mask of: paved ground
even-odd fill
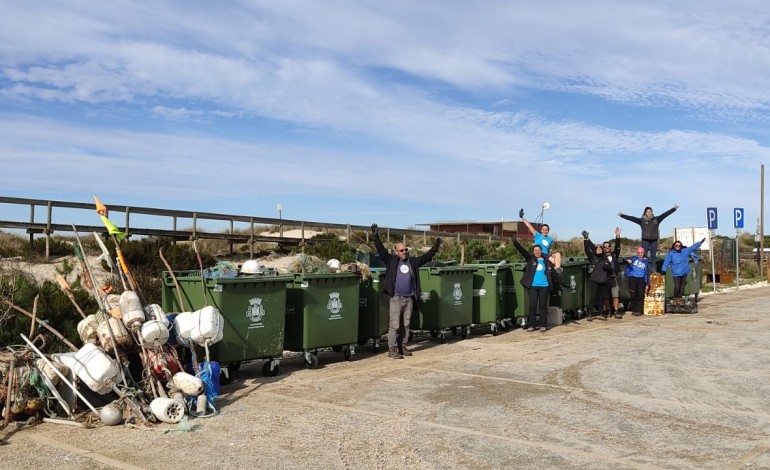
[[[770,468],[770,343],[769,286],[703,297],[699,314],[572,322],[544,333],[528,333],[518,329],[495,336],[479,333],[466,340],[451,339],[443,346],[428,338],[416,340],[415,356],[398,361],[363,351],[354,362],[345,362],[338,352],[320,353],[321,369],[305,370],[301,357],[284,360],[282,376],[262,378],[260,363],[244,365],[236,382],[224,388],[219,417],[190,421],[198,428],[185,433],[167,425],[144,431],[125,427],[81,429],[47,423],[13,433],[0,449],[0,468],[149,468],[375,468],[583,468]]]

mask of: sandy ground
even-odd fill
[[[261,361],[244,364],[233,383],[223,387],[218,404],[220,414],[213,418],[192,420],[193,430],[165,424],[144,431],[123,426],[83,429],[47,423],[12,432],[0,452],[3,468],[189,468],[348,469],[529,468],[592,469],[707,469],[770,468],[770,345],[769,286],[703,296],[698,314],[631,317],[603,322],[570,321],[545,333],[512,330],[495,336],[480,327],[466,340],[452,337],[443,345],[426,335],[415,337],[412,357],[397,361],[360,346],[352,361],[345,361],[340,353],[321,351],[319,369],[305,369],[302,357],[284,358],[279,377],[263,377]]]

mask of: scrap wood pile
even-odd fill
[[[7,428],[11,421],[34,421],[40,419],[75,425],[114,425],[123,423],[141,426],[151,426],[156,423],[179,423],[185,416],[210,417],[218,413],[214,403],[219,391],[219,364],[209,360],[209,346],[222,339],[224,319],[216,307],[206,306],[196,311],[167,315],[158,304],[145,304],[138,286],[126,264],[120,249],[119,240],[126,236],[106,218],[107,210],[95,196],[97,209],[116,248],[118,266],[114,266],[124,289],[120,295],[110,293],[110,288],[99,288],[87,261],[84,265],[100,310],[88,316],[79,308],[65,280],[57,276],[60,286],[82,317],[77,330],[83,346],[74,345],[37,316],[3,299],[15,311],[33,319],[33,334],[37,325],[48,331],[31,338],[21,334],[23,345],[10,347],[0,353],[0,406],[3,427]],[[47,355],[42,352],[46,345],[51,333],[69,347],[72,352]],[[190,362],[184,366],[179,352],[189,351]],[[83,249],[79,234],[73,224],[78,250]],[[206,353],[202,361],[197,361],[196,346]]]

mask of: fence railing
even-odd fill
[[[109,204],[110,220],[117,225],[121,222],[115,214],[123,214],[119,217],[123,222],[121,229],[130,235],[164,237],[180,240],[212,239],[228,241],[231,254],[234,244],[248,244],[253,257],[255,243],[273,243],[290,246],[303,246],[314,241],[305,237],[305,232],[316,229],[345,231],[350,241],[354,231],[364,231],[366,235],[365,242],[369,243],[369,226],[276,218],[141,207]],[[49,256],[50,237],[55,233],[74,233],[71,220],[61,220],[64,216],[57,213],[54,209],[72,209],[90,212],[96,218],[94,203],[84,203],[10,197],[0,196],[0,218],[4,219],[2,205],[29,206],[29,220],[0,220],[0,228],[23,230],[28,234],[31,248],[35,235],[46,236],[46,257]],[[405,241],[407,236],[422,236],[427,244],[427,237],[443,237],[456,238],[458,242],[465,240],[505,240],[506,238],[493,235],[439,232],[435,231],[380,227],[387,242],[393,237],[400,237]],[[170,228],[159,228],[157,224],[136,226],[132,225],[132,218],[140,215],[161,217],[170,222]],[[104,225],[77,225],[77,231],[108,233]],[[278,226],[278,236],[268,236],[255,233],[259,226]],[[215,232],[207,230],[203,225],[211,221],[224,222],[227,226],[224,231]],[[290,229],[300,229],[300,237],[283,236]],[[180,220],[190,220],[192,227],[178,228]],[[36,220],[36,211],[45,211],[44,221]],[[236,224],[245,224],[245,228],[236,232]]]

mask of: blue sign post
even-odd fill
[[[745,228],[744,227],[744,209],[742,208],[734,208],[734,228],[739,229]]]
[[[717,207],[708,207],[707,210],[707,214],[708,230],[715,230],[718,228],[717,217]]]
[[[710,245],[709,250],[709,254],[711,258],[712,270],[712,282],[713,292],[716,293],[716,283],[715,260],[713,249],[714,248],[713,244],[714,232],[718,227],[717,218],[717,207],[708,207],[707,210],[707,223],[709,231],[709,241]]]

